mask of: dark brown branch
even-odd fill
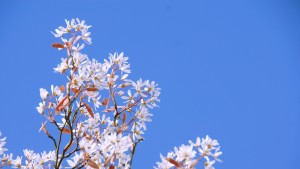
[[[139,139],[138,141],[134,143],[132,153],[131,151],[130,164],[130,168],[128,169],[131,169],[132,165],[133,158],[135,153],[135,149],[136,149],[138,143],[142,141],[143,141],[143,139]]]
[[[49,134],[48,137],[49,138],[53,141],[55,148],[57,148],[57,144],[55,139],[53,138],[54,137]]]

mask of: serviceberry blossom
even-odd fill
[[[200,160],[205,159],[204,164],[204,168],[207,169],[214,169],[213,165],[216,161],[221,162],[221,161],[218,157],[223,153],[219,151],[220,147],[218,142],[219,141],[211,139],[209,136],[205,136],[207,137],[201,139],[197,136],[196,142],[189,141],[189,145],[182,145],[178,148],[176,147],[175,146],[174,151],[168,153],[167,157],[161,156],[162,161],[161,162],[157,162],[157,167],[153,167],[156,169],[169,169],[175,166],[178,168],[190,169],[194,168],[198,164]]]
[[[54,68],[54,72],[57,72],[66,78],[65,84],[51,84],[50,89],[40,88],[40,94],[41,100],[36,108],[38,113],[43,116],[45,120],[40,128],[50,140],[53,145],[53,149],[49,151],[45,151],[36,154],[33,150],[23,149],[24,156],[13,156],[13,154],[6,154],[5,142],[6,138],[0,138],[0,168],[7,166],[14,168],[30,169],[71,168],[104,169],[131,169],[136,147],[144,138],[143,134],[147,131],[147,123],[152,121],[153,114],[149,112],[158,106],[160,93],[160,89],[155,81],[145,80],[133,80],[129,78],[131,73],[130,65],[127,57],[123,52],[110,54],[101,62],[95,59],[90,59],[87,54],[82,53],[86,43],[91,46],[92,42],[89,30],[92,26],[86,25],[84,20],[77,19],[65,20],[66,26],[59,26],[52,34],[62,42],[53,42],[52,47],[56,48],[66,53],[65,57],[61,58],[59,64]],[[157,163],[157,169],[182,168],[194,168],[201,159],[205,159],[204,168],[208,169],[212,169],[215,162],[220,161],[219,157],[222,153],[220,149],[218,141],[207,136],[203,139],[198,138],[194,144],[191,140],[189,145],[181,145],[179,148],[175,147],[173,152],[169,152],[166,157],[160,156],[162,161]]]

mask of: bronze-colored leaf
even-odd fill
[[[122,124],[124,124],[126,120],[126,113],[123,113]]]
[[[109,165],[109,169],[115,169],[115,166],[111,165],[110,167]]]
[[[181,163],[179,163],[173,159],[171,158],[167,158],[165,159],[176,166],[176,167],[180,168],[183,167],[179,164]]]
[[[77,71],[77,67],[75,65],[72,69],[73,72],[76,72]]]
[[[86,103],[84,103],[85,106],[88,112],[91,116],[92,117],[94,118],[94,114],[92,108]]]
[[[55,43],[54,44],[53,42],[52,47],[57,48],[64,48],[64,45],[57,42]]]
[[[90,160],[89,159],[88,164],[89,166],[96,169],[99,169],[99,167],[94,161]]]
[[[57,114],[58,114],[68,105],[69,101],[68,95],[67,97],[66,95],[56,107],[55,109],[56,113]]]
[[[107,106],[108,105],[108,101],[110,101],[106,98],[104,98],[102,102],[103,107],[104,106]]]
[[[73,93],[76,94],[80,91],[79,90],[75,88],[72,88]]]
[[[88,91],[97,91],[99,90],[95,87],[90,87],[85,89]]]
[[[62,133],[71,134],[71,131],[69,129],[65,128],[63,128],[62,131]]]
[[[70,43],[69,42],[65,42],[66,47],[69,48],[70,47]]]

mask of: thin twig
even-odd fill
[[[138,143],[142,141],[143,141],[143,139],[139,139],[138,141],[134,143],[133,148],[130,159],[130,168],[128,169],[131,169],[132,165],[133,158],[135,153],[135,149],[136,149]]]

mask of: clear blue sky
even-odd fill
[[[216,165],[217,169],[299,169],[300,131],[300,58],[300,3],[295,0],[207,0],[181,1],[177,0],[151,1],[125,0],[95,1],[61,1],[56,0],[46,1],[28,1],[0,0],[0,30],[1,34],[0,47],[1,55],[0,82],[0,129],[8,139],[7,148],[16,155],[22,153],[23,148],[29,148],[37,151],[50,150],[51,142],[43,133],[37,133],[43,118],[34,110],[40,100],[39,87],[50,88],[50,84],[61,85],[64,81],[60,75],[53,73],[53,69],[59,62],[63,54],[50,47],[51,43],[57,41],[50,32],[60,25],[64,25],[64,19],[78,18],[85,19],[91,26],[93,44],[84,50],[90,57],[102,60],[107,57],[109,52],[122,51],[129,57],[133,72],[131,77],[155,80],[162,89],[160,108],[154,111],[153,123],[149,123],[145,141],[138,146],[133,168],[138,169],[152,168],[159,159],[159,153],[165,154],[173,148],[199,136],[203,137],[207,134],[219,140],[223,153],[222,158],[224,162]]]

